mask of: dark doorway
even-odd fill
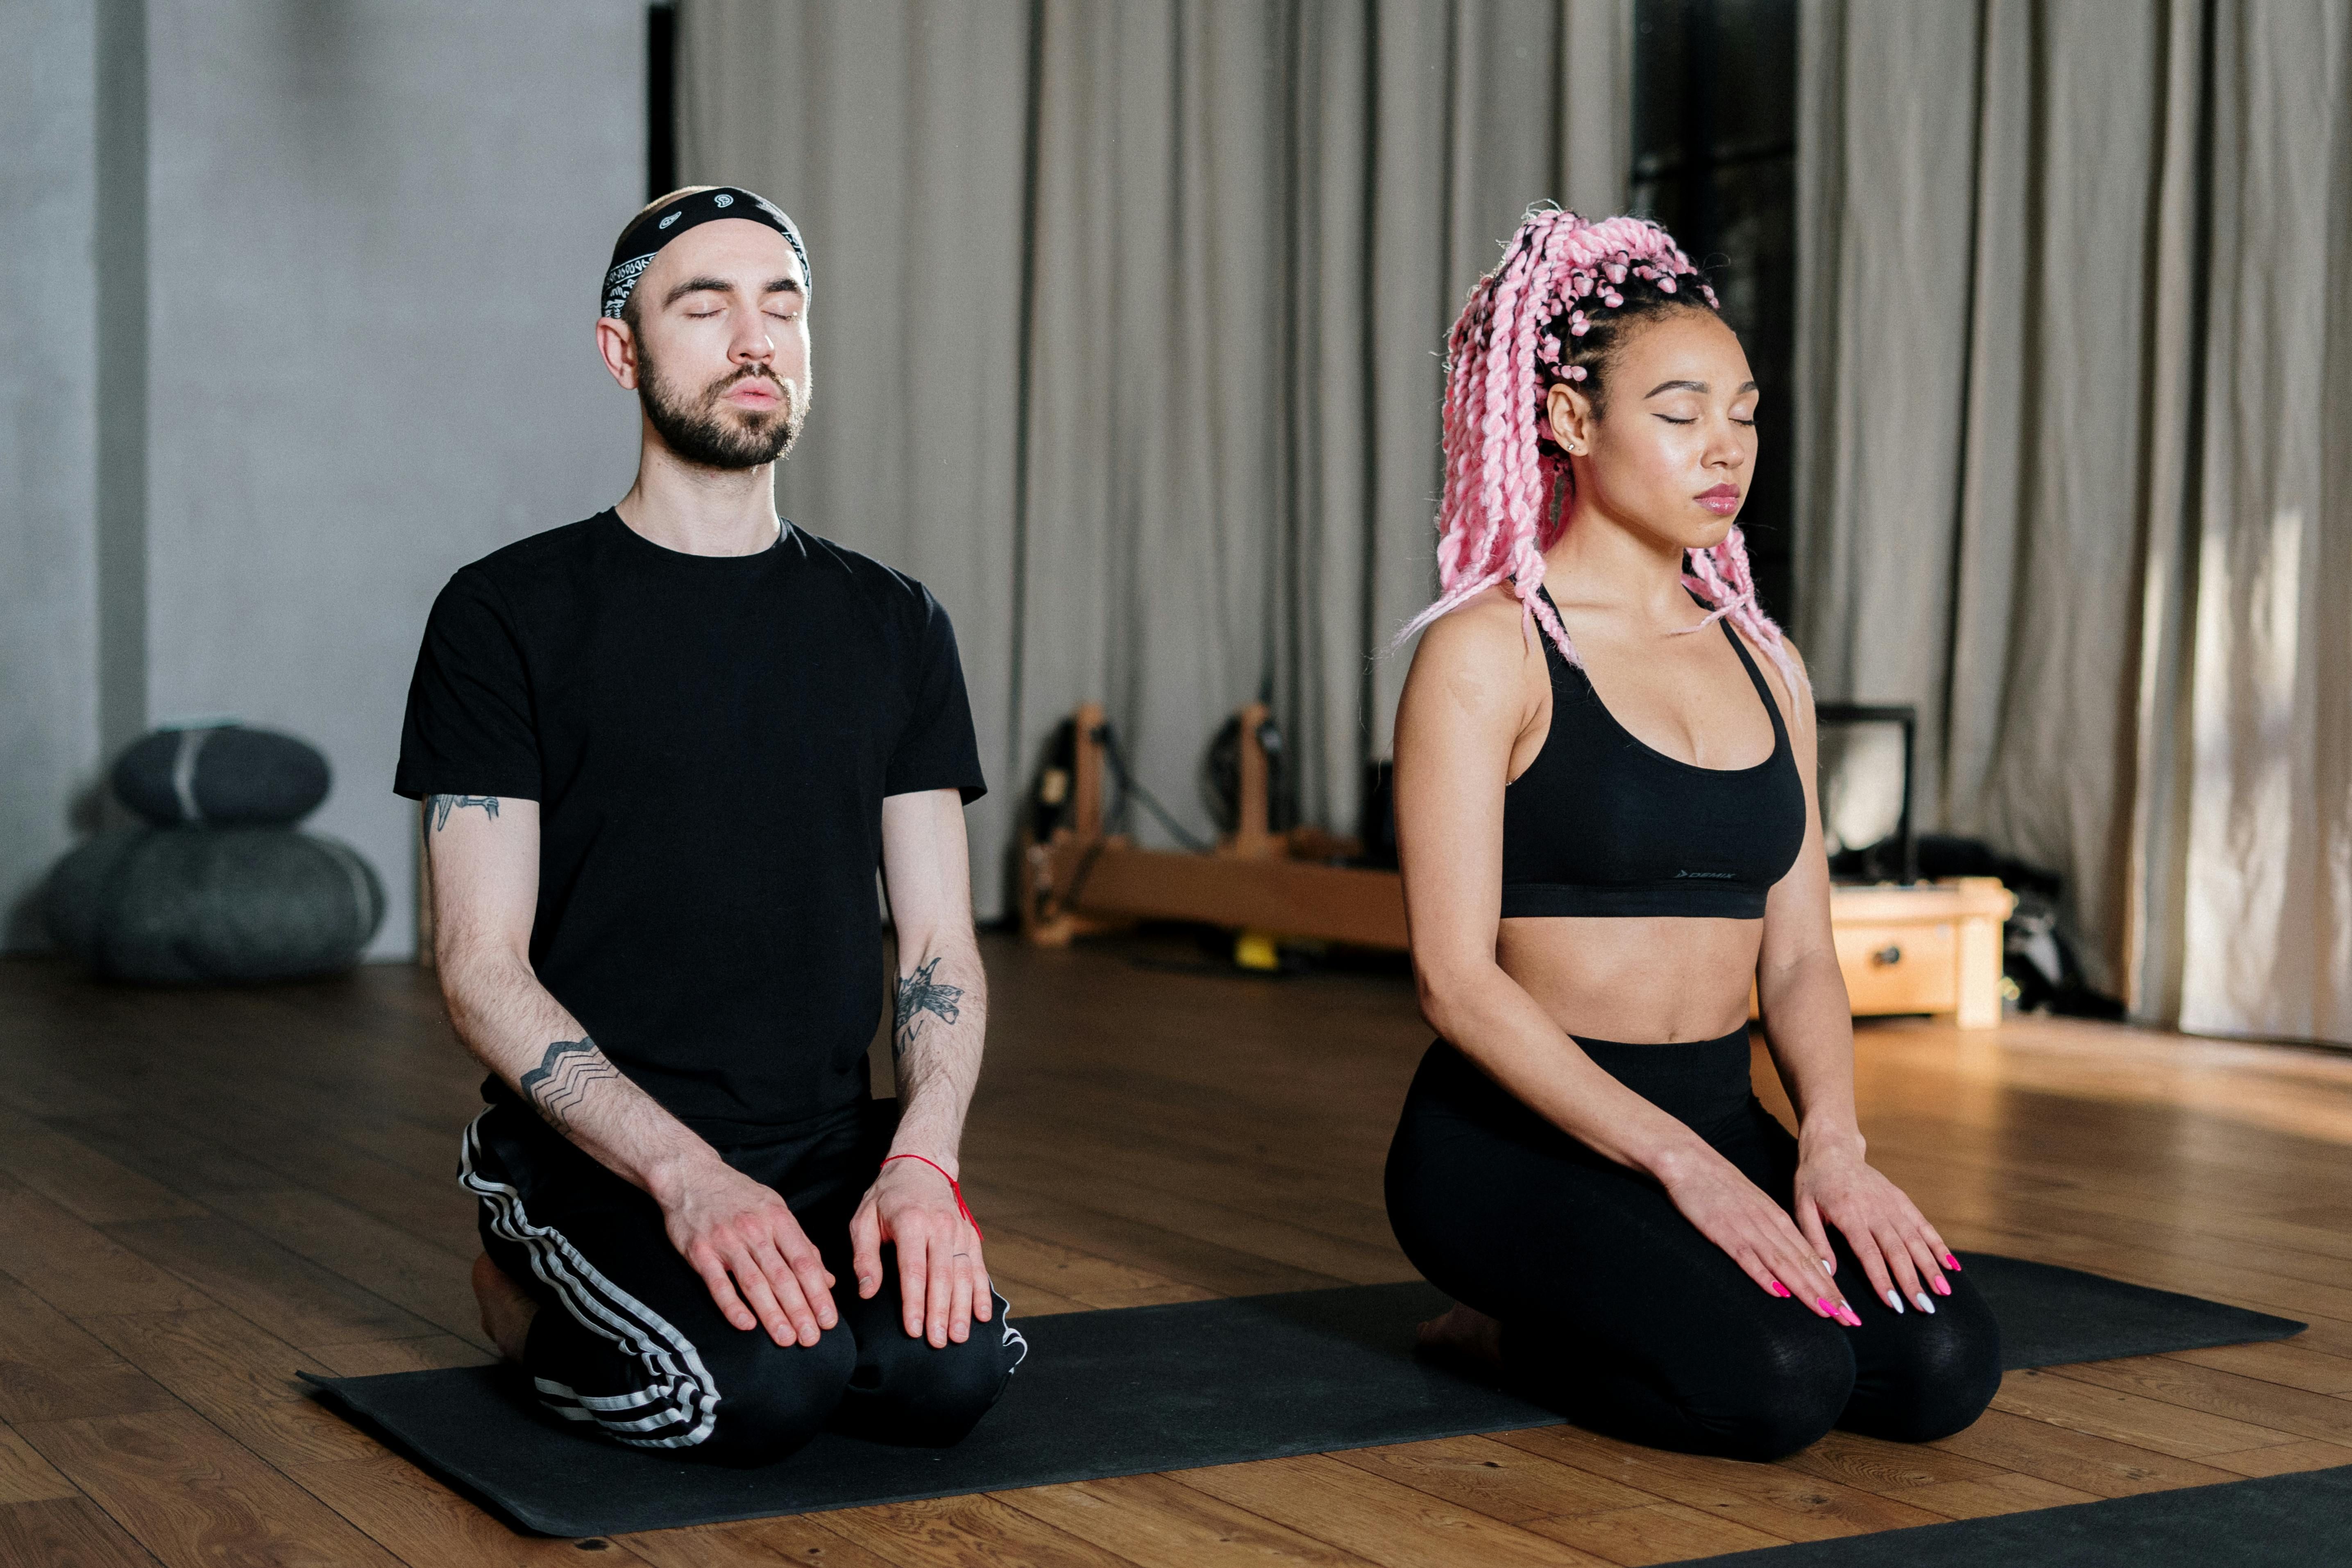
[[[651,201],[678,187],[676,144],[676,48],[677,11],[673,3],[652,4],[647,10],[646,54],[647,200]]]
[[[1759,411],[1759,464],[1741,520],[1762,605],[1774,619],[1789,625],[1794,612],[1792,556],[1795,259],[1795,127],[1798,10],[1796,0],[1636,0],[1633,210],[1665,225],[1694,260],[1707,270],[1727,321],[1738,331],[1765,395]]]

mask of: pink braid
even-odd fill
[[[1566,629],[1538,590],[1545,576],[1545,553],[1566,526],[1572,472],[1564,457],[1549,448],[1538,415],[1551,385],[1585,380],[1588,369],[1571,364],[1576,321],[1617,308],[1607,302],[1638,275],[1661,293],[1679,295],[1686,281],[1709,309],[1716,299],[1666,231],[1651,222],[1622,216],[1591,223],[1558,207],[1539,206],[1527,213],[1496,268],[1477,279],[1449,334],[1446,384],[1440,411],[1445,470],[1438,520],[1439,597],[1400,632],[1391,647],[1495,585],[1507,586],[1570,665],[1582,666]],[[1794,691],[1804,684],[1779,628],[1759,606],[1742,533],[1735,525],[1716,547],[1689,552],[1684,582],[1711,610],[1692,632],[1726,617],[1771,657]]]

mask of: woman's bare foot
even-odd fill
[[[1458,1302],[1444,1314],[1419,1324],[1416,1345],[1421,1354],[1444,1362],[1454,1362],[1495,1376],[1502,1373],[1501,1324],[1495,1319]]]
[[[530,1328],[540,1304],[483,1254],[478,1257],[472,1268],[471,1281],[485,1331],[506,1359],[520,1363]]]

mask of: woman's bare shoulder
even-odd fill
[[[1498,585],[1486,590],[1431,625],[1423,633],[1415,656],[1415,669],[1428,668],[1435,671],[1492,671],[1500,667],[1517,668],[1528,656],[1523,605],[1508,589]]]

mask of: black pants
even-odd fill
[[[1833,1226],[1838,1277],[1863,1325],[1845,1329],[1794,1300],[1771,1298],[1682,1215],[1655,1181],[1608,1161],[1548,1122],[1442,1040],[1429,1049],[1411,1089],[1385,1169],[1388,1212],[1403,1250],[1432,1283],[1501,1323],[1505,1367],[1516,1386],[1583,1426],[1654,1447],[1755,1460],[1780,1458],[1838,1427],[1901,1441],[1930,1441],[1970,1425],[1991,1400],[2000,1377],[1998,1328],[1965,1274],[1951,1275],[1952,1296],[1898,1316],[1871,1289]],[[1605,1070],[1689,1126],[1785,1209],[1791,1205],[1797,1142],[1751,1094],[1746,1029],[1706,1044],[1638,1045],[1579,1040]]]
[[[833,1295],[840,1321],[814,1347],[777,1346],[763,1329],[738,1330],[722,1318],[704,1282],[669,1242],[658,1205],[511,1102],[491,1106],[467,1130],[459,1180],[480,1199],[479,1229],[489,1258],[541,1302],[526,1343],[525,1367],[547,1409],[623,1444],[740,1464],[763,1463],[793,1451],[825,1425],[891,1443],[945,1446],[963,1436],[995,1402],[1027,1348],[998,1296],[992,1323],[973,1322],[968,1341],[939,1349],[905,1332],[893,1248],[883,1248],[885,1285],[870,1301],[856,1297],[846,1225],[877,1172],[895,1127],[896,1102],[866,1101],[771,1142],[719,1151],[731,1166],[781,1194],[839,1282]]]

